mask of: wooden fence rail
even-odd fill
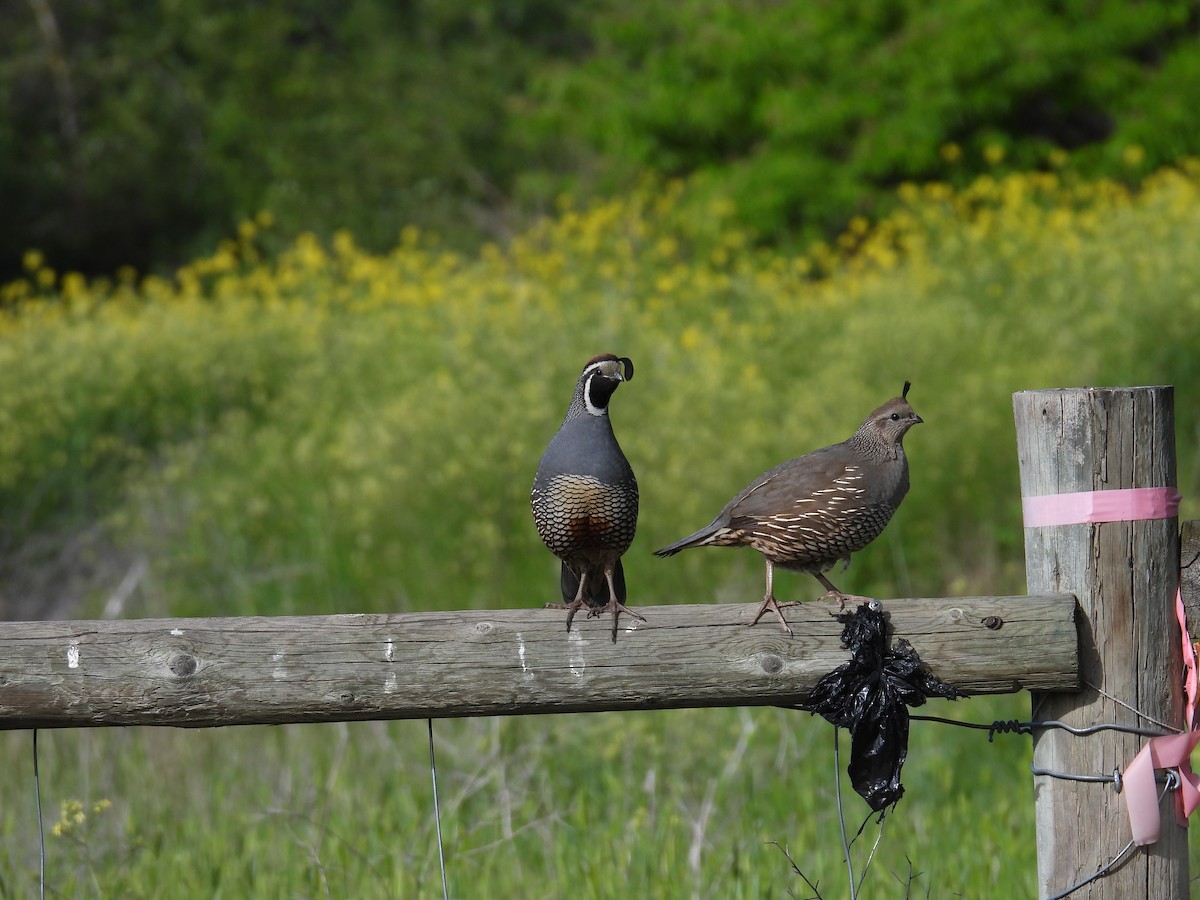
[[[836,603],[822,600],[787,610],[796,637],[788,638],[773,622],[746,627],[754,604],[640,607],[649,620],[623,629],[614,645],[607,622],[577,618],[568,635],[562,610],[520,609],[408,614],[29,622],[0,624],[0,729],[136,725],[207,726],[725,706],[788,704],[804,699],[818,679],[849,658],[841,645]],[[907,638],[935,674],[966,692],[1073,691],[1079,686],[1075,597],[1070,595],[887,600],[883,606],[897,637]]]

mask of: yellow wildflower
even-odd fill
[[[1137,168],[1141,166],[1145,159],[1145,152],[1142,146],[1136,144],[1132,144],[1125,147],[1122,153],[1122,160],[1125,165],[1130,168]]]

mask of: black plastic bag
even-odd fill
[[[957,700],[958,690],[930,673],[908,641],[901,639],[894,647],[889,646],[886,619],[877,604],[863,603],[853,612],[836,616],[843,625],[842,642],[854,654],[850,660],[822,678],[801,708],[822,716],[836,726],[849,729],[852,739],[851,759],[848,770],[854,788],[877,813],[902,797],[901,770],[908,751],[909,708],[923,705],[930,696]]]

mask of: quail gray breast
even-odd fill
[[[901,441],[912,426],[923,422],[907,401],[910,384],[905,382],[901,396],[891,399],[873,411],[849,439],[782,463],[759,476],[737,494],[709,525],[675,543],[654,552],[662,558],[695,546],[751,546],[763,555],[766,565],[766,593],[751,626],[769,610],[775,612],[787,633],[791,632],[780,606],[773,593],[774,566],[814,575],[827,590],[826,596],[846,598],[823,573],[865,547],[881,533],[909,490],[909,466]]]
[[[560,588],[564,603],[546,605],[568,610],[567,631],[578,609],[588,607],[588,618],[609,612],[613,613],[612,639],[615,643],[620,613],[625,612],[644,622],[644,617],[624,606],[626,587],[621,558],[633,540],[637,522],[639,496],[636,478],[614,435],[608,413],[609,402],[620,384],[633,378],[633,365],[630,359],[605,353],[588,361],[580,375],[563,422],[541,457],[531,492],[531,507],[539,536],[552,553],[561,560]]]

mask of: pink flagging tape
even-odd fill
[[[1185,672],[1184,682],[1185,696],[1185,722],[1188,732],[1195,728],[1195,716],[1198,702],[1200,702],[1200,676],[1195,649],[1189,631],[1180,587],[1177,591],[1175,606],[1176,617],[1181,630],[1182,640],[1182,656]]]
[[[1106,490],[1026,497],[1022,498],[1024,527],[1058,526],[1075,524],[1160,519],[1177,517],[1181,494],[1173,487]]]
[[[1140,846],[1155,843],[1161,834],[1158,791],[1155,780],[1155,770],[1175,769],[1179,777],[1179,787],[1176,797],[1176,818],[1181,827],[1200,804],[1200,778],[1191,769],[1190,756],[1200,739],[1200,731],[1194,729],[1195,715],[1200,688],[1196,655],[1187,627],[1181,588],[1175,600],[1176,615],[1181,629],[1185,672],[1185,718],[1187,730],[1181,734],[1151,738],[1124,770],[1123,789],[1134,842]]]
[[[1160,838],[1161,828],[1158,794],[1155,781],[1155,769],[1175,769],[1180,779],[1180,788],[1177,794],[1176,808],[1178,821],[1183,824],[1200,803],[1200,777],[1193,773],[1190,764],[1190,754],[1200,739],[1200,731],[1190,731],[1179,734],[1151,738],[1124,770],[1122,793],[1125,798],[1134,841],[1140,846],[1156,842]]]

